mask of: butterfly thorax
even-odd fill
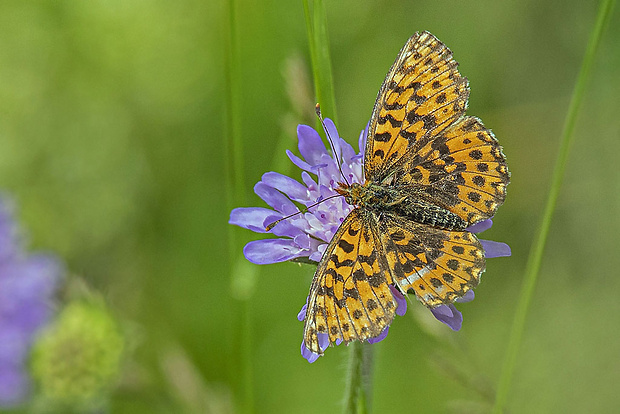
[[[354,183],[350,184],[339,183],[340,187],[335,190],[345,197],[345,201],[349,204],[374,213],[380,218],[385,214],[393,214],[406,217],[420,224],[426,224],[438,228],[453,230],[464,230],[469,224],[456,214],[444,208],[425,201],[422,194],[416,194],[415,188],[408,187],[402,189],[398,187],[385,185],[366,180],[365,184]]]

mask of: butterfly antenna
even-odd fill
[[[265,230],[268,231],[272,230],[276,225],[282,221],[286,220],[299,214],[307,212],[310,208],[314,207],[328,200],[334,198],[342,196],[339,194],[335,194],[324,199],[320,200],[313,204],[309,206],[305,207],[305,209],[289,215],[279,219],[271,223],[265,227]]]
[[[320,105],[318,102],[315,107],[315,111],[317,116],[322,124],[323,128],[326,132],[327,138],[330,143],[333,150],[335,159],[342,177],[348,186],[351,186],[347,178],[343,172],[339,158],[339,154],[336,153],[336,147],[332,139],[326,126],[321,113]]]

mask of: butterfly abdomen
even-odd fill
[[[432,226],[438,228],[449,230],[463,230],[468,226],[466,221],[457,215],[445,209],[418,199],[406,198],[403,202],[399,204],[393,209],[398,215],[406,217],[418,223]]]

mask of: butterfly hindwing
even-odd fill
[[[319,341],[319,334],[328,334],[330,343],[342,341],[364,340],[378,336],[393,319],[396,305],[389,286],[392,281],[386,266],[385,259],[377,248],[379,241],[371,213],[355,208],[346,218],[328,245],[316,270],[310,290],[304,328],[304,343],[309,350],[318,354],[323,354]]]
[[[477,285],[485,268],[484,252],[476,236],[466,231],[450,231],[420,224],[402,217],[386,214],[380,224],[381,243],[388,261],[392,277],[403,293],[413,290],[420,301],[429,307],[450,303]]]
[[[405,153],[408,148],[418,148],[431,137],[437,135],[463,114],[466,108],[469,91],[467,79],[459,74],[457,68],[458,64],[452,57],[452,52],[440,41],[427,31],[413,35],[402,49],[384,81],[377,97],[371,119],[368,141],[365,152],[365,179],[381,180],[389,170]]]

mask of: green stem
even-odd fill
[[[327,30],[326,12],[322,0],[315,0],[313,3],[313,13],[310,12],[309,0],[303,0],[305,20],[310,52],[312,70],[314,81],[315,93],[317,101],[321,106],[322,111],[325,117],[330,117],[337,125],[337,120],[334,88]]]
[[[600,4],[597,19],[589,40],[578,78],[573,93],[563,129],[559,151],[553,171],[551,187],[545,207],[539,231],[530,251],[521,292],[510,334],[508,346],[497,390],[493,413],[501,414],[505,406],[511,383],[523,334],[528,311],[539,272],[552,218],[554,213],[568,158],[570,147],[573,140],[573,133],[580,105],[583,99],[590,71],[605,27],[611,15],[615,0],[602,0]]]
[[[372,370],[373,364],[372,345],[358,342],[354,342],[349,345],[350,353],[345,388],[344,414],[364,414],[370,412],[370,401],[372,389]]]
[[[239,67],[238,63],[239,59],[236,18],[236,0],[229,0],[228,4],[229,6],[228,34],[227,49],[225,65],[225,71],[228,95],[226,103],[227,109],[227,118],[228,138],[225,143],[227,175],[226,173],[227,184],[230,191],[227,192],[229,207],[237,207],[243,204],[245,200],[244,183],[244,166],[240,111],[239,107],[240,103],[240,84]]]
[[[244,259],[240,254],[241,248],[237,230],[232,226],[228,226],[228,238],[230,281],[232,296],[230,303],[231,324],[235,328],[230,330],[229,345],[229,371],[230,383],[234,384],[235,392],[240,397],[240,412],[247,413],[253,412],[254,404],[252,358],[252,325],[249,299],[251,290],[248,286],[253,286],[253,271],[246,268]],[[244,177],[244,155],[241,128],[239,59],[236,12],[236,0],[229,0],[226,40],[225,70],[227,93],[226,97],[227,123],[227,137],[225,141],[226,183],[227,192],[226,197],[228,211],[245,204]]]

